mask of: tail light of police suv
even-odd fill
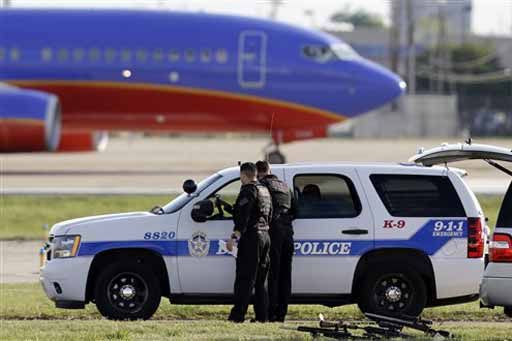
[[[489,258],[490,262],[512,262],[512,238],[510,235],[501,233],[495,233],[492,240],[489,244]]]
[[[485,244],[484,237],[484,231],[482,222],[482,218],[468,218],[468,258],[479,258],[483,257]]]

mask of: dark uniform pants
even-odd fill
[[[268,284],[269,288],[269,317],[270,321],[284,321],[288,307],[288,301],[291,294],[292,274],[292,260],[294,252],[293,231],[291,224],[287,223],[281,223],[277,222],[272,225],[270,232],[271,243],[270,258],[270,268]]]
[[[229,316],[229,320],[237,322],[243,322],[250,302],[253,290],[255,291],[254,304],[255,317],[257,321],[264,322],[268,320],[268,303],[267,280],[269,265],[270,238],[267,231],[248,231],[242,235],[238,244],[238,252],[236,262],[236,275],[234,289],[234,305]]]

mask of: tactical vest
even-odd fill
[[[260,181],[269,191],[272,199],[273,215],[274,220],[280,216],[287,215],[291,208],[291,194],[287,185],[283,181],[279,180],[276,176],[271,175],[267,176]]]
[[[268,226],[270,222],[272,213],[272,198],[270,193],[266,186],[259,184],[255,184],[257,189],[258,201],[258,205],[260,216],[263,220],[258,221],[259,225],[263,224]]]

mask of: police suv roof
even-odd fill
[[[279,164],[271,165],[271,169],[275,171],[279,170],[288,169],[305,170],[312,169],[316,172],[323,168],[327,169],[344,168],[352,168],[370,170],[377,172],[385,172],[396,171],[400,173],[404,173],[408,170],[416,174],[423,174],[440,175],[445,174],[447,169],[457,173],[462,176],[464,175],[466,171],[451,167],[437,166],[427,167],[420,164],[412,163],[407,163],[363,162],[298,162],[300,163]],[[228,176],[234,172],[239,172],[239,167],[231,167],[219,171],[219,174]]]

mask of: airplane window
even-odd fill
[[[5,56],[5,49],[0,47],[0,61],[4,60]]]
[[[10,51],[10,59],[13,61],[18,61],[20,59],[21,53],[19,49],[17,48],[11,48]]]
[[[98,61],[100,58],[100,50],[97,48],[93,48],[89,49],[89,57],[90,61],[95,62],[93,61]]]
[[[194,50],[190,49],[186,49],[188,50],[185,50],[184,55],[185,61],[189,62],[193,62],[195,59],[195,55]]]
[[[57,55],[58,60],[61,62],[67,61],[68,57],[68,50],[64,48],[62,48],[58,50]]]
[[[153,60],[156,62],[162,62],[164,57],[164,54],[162,50],[160,49],[153,51]]]
[[[330,46],[314,45],[310,45],[304,46],[302,51],[304,56],[309,59],[312,59],[318,62],[322,63],[327,62],[333,60],[345,60],[352,59],[360,57],[350,46],[344,43],[337,43]]]
[[[207,63],[211,61],[211,57],[212,53],[210,49],[203,49],[202,51],[201,49],[200,57],[202,62],[206,62]]]
[[[53,53],[51,48],[43,48],[41,51],[41,56],[42,60],[47,62],[51,60],[52,59],[52,55]]]
[[[85,55],[85,50],[82,48],[74,48],[72,52],[73,59],[75,62],[79,62],[83,60]]]
[[[226,63],[228,58],[227,50],[225,49],[218,49],[216,52],[216,61],[219,63]]]
[[[115,49],[111,48],[107,48],[105,51],[105,60],[108,62],[113,62],[115,60],[117,53]]]
[[[307,45],[309,46],[304,46],[302,51],[304,56],[309,59],[312,59],[318,62],[326,62],[332,58],[332,52],[328,46],[312,45]]]
[[[176,50],[171,50],[168,54],[168,59],[170,62],[174,62],[178,61],[180,57],[180,53]]]
[[[124,49],[122,50],[121,51],[121,61],[123,62],[127,62],[131,61],[132,56],[132,52],[130,50]]]
[[[179,81],[179,73],[175,71],[173,71],[169,73],[169,80],[174,83]]]
[[[331,49],[334,54],[340,59],[342,60],[358,58],[359,56],[357,52],[351,47],[347,44],[343,43],[339,43],[331,45]]]
[[[137,61],[142,62],[143,62],[147,61],[148,55],[147,51],[143,50],[137,50],[136,53],[136,57]]]

